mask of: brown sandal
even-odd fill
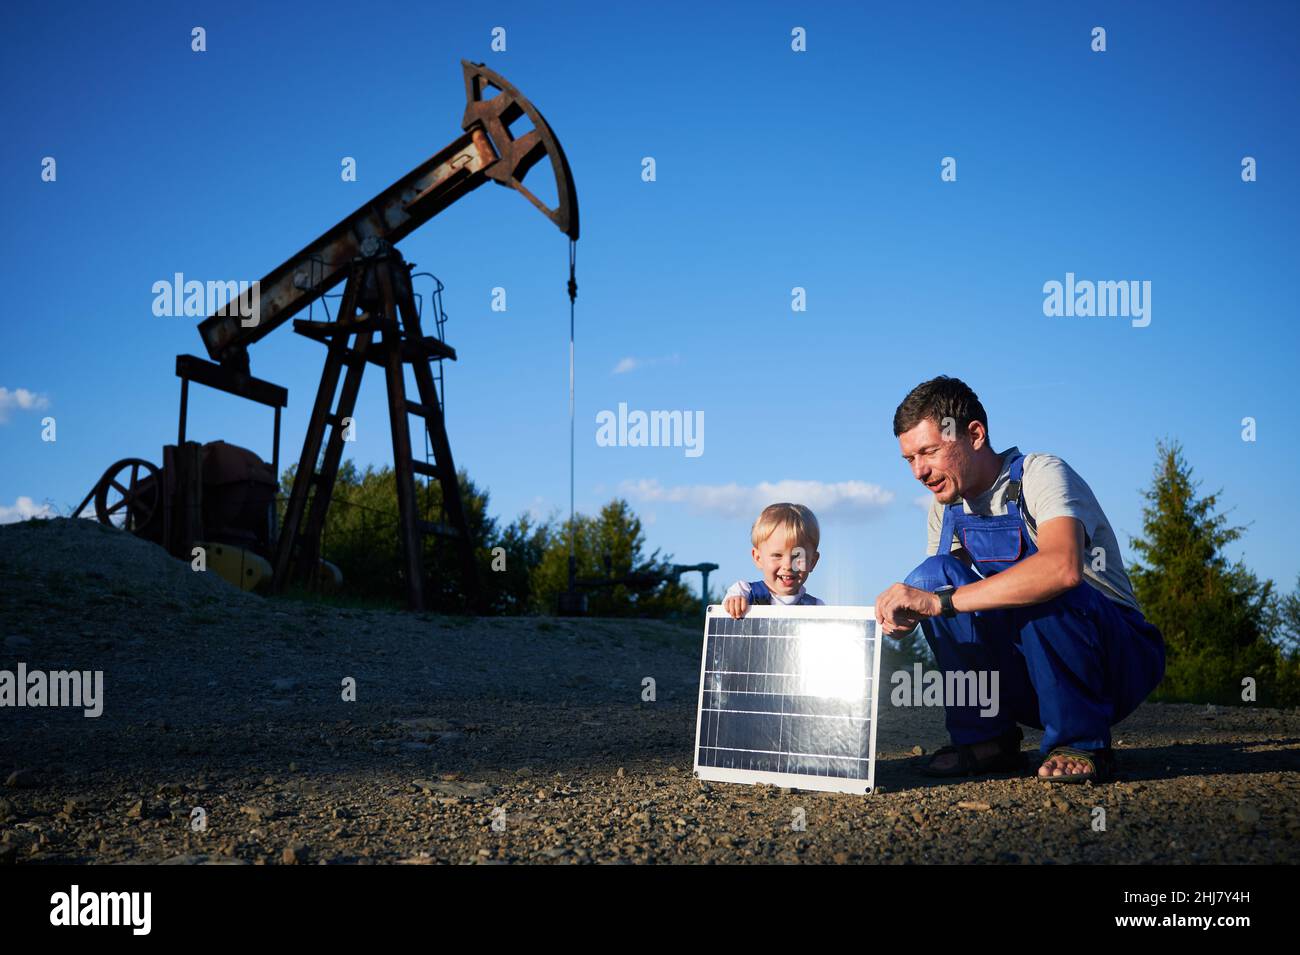
[[[937,750],[919,771],[925,775],[937,778],[951,778],[1020,771],[1025,768],[1025,760],[1019,744],[1023,738],[1023,731],[1018,725],[992,740],[998,743],[999,748],[996,753],[982,757],[975,755],[974,748],[979,743],[947,745]],[[935,769],[934,764],[939,757],[955,753],[958,757],[957,765],[945,769]]]

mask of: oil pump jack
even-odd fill
[[[188,561],[196,543],[214,541],[242,554],[247,550],[264,555],[273,590],[317,572],[325,519],[340,465],[345,435],[367,363],[383,368],[392,437],[404,575],[410,609],[425,608],[422,537],[430,534],[454,540],[471,606],[480,594],[475,548],[462,500],[431,362],[457,358],[455,351],[438,337],[424,335],[413,291],[411,269],[395,246],[399,241],[487,181],[518,191],[570,238],[569,299],[574,298],[573,245],[579,237],[578,204],[570,169],[560,144],[539,111],[508,81],[482,64],[462,61],[467,104],[462,120],[463,134],[267,274],[258,284],[198,325],[210,361],[187,354],[176,357],[181,390],[177,446],[166,446],[162,470],[141,459],[126,459],[111,466],[74,514],[93,498],[102,523],[121,517],[128,528],[161,544]],[[337,316],[331,321],[293,320],[294,331],[326,346],[324,366],[282,524],[277,527],[274,487],[278,487],[280,414],[287,401],[287,389],[250,375],[249,348],[342,282],[344,286]],[[185,440],[189,383],[199,383],[274,409],[274,431],[269,500],[249,488],[267,486],[266,466],[251,453],[217,441],[203,446]],[[424,521],[419,514],[415,475],[439,481],[443,514],[440,521]],[[546,158],[555,180],[556,207],[551,208],[523,184],[526,174]],[[410,443],[409,416],[422,420],[434,461],[416,460]],[[411,365],[416,389],[414,399],[407,393],[404,366]],[[524,117],[532,127],[516,136],[511,127]],[[241,558],[236,576],[255,574]]]

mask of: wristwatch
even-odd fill
[[[942,616],[946,618],[952,618],[956,616],[957,612],[954,607],[952,601],[954,592],[957,588],[952,585],[943,585],[933,592],[939,597],[942,610]]]

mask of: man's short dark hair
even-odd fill
[[[926,419],[932,419],[942,429],[945,418],[951,418],[955,421],[958,432],[964,434],[970,422],[979,420],[988,432],[988,424],[985,410],[974,391],[960,379],[941,375],[914,387],[898,407],[894,415],[893,428],[896,437],[912,429]]]

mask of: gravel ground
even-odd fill
[[[1287,863],[1296,861],[1300,832],[1300,711],[1147,704],[1116,729],[1122,779],[1104,786],[1047,785],[1025,776],[944,783],[917,774],[914,746],[928,752],[946,742],[940,710],[881,707],[876,794],[863,797],[698,782],[691,773],[701,631],[652,621],[432,617],[267,600],[235,591],[134,538],[81,520],[0,526],[0,668],[104,670],[104,713],[97,719],[69,709],[0,709],[0,862],[240,864],[586,862],[996,862]],[[641,701],[645,677],[656,680],[656,701]],[[356,701],[343,701],[342,680],[356,679]],[[199,807],[207,826],[196,832],[190,821]],[[1105,831],[1094,829],[1098,806],[1105,811]]]

